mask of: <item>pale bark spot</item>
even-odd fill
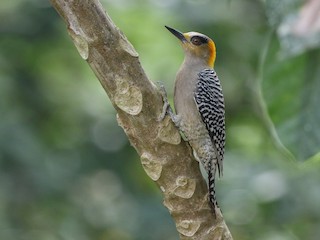
[[[153,181],[157,181],[160,178],[162,170],[162,166],[159,162],[154,159],[153,158],[151,154],[145,152],[141,155],[141,159],[142,165],[144,169],[147,174]]]
[[[180,144],[181,140],[181,136],[180,134],[172,123],[170,118],[168,117],[166,117],[161,123],[162,127],[160,129],[158,133],[158,137],[163,141],[171,144],[176,145]]]
[[[124,50],[132,56],[134,57],[138,57],[139,55],[135,50],[132,45],[123,34],[120,30],[120,42],[119,40],[120,45],[122,48]]]
[[[131,115],[138,115],[141,111],[143,103],[142,102],[142,94],[139,88],[135,86],[129,84],[127,80],[122,78],[118,76],[115,77],[116,86],[116,90],[115,94],[114,99],[115,104],[122,110]]]
[[[176,227],[177,227],[178,232],[185,236],[190,237],[191,237],[196,233],[200,226],[200,222],[198,221],[187,220],[183,220],[183,221],[177,223]]]
[[[77,50],[82,58],[82,59],[87,60],[89,55],[89,49],[87,40],[79,33],[75,31],[71,28],[69,28],[68,31],[69,34],[73,40]]]
[[[192,197],[195,191],[196,186],[196,182],[195,179],[191,179],[184,176],[178,176],[176,180],[176,187],[174,190],[174,194],[179,197],[187,199]]]

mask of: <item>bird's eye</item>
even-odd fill
[[[193,44],[197,46],[201,45],[202,43],[201,39],[198,37],[195,37],[191,38],[192,45]]]

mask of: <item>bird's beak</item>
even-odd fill
[[[179,31],[174,29],[167,26],[165,26],[168,30],[182,42],[185,43],[183,42],[187,42],[187,40],[183,34],[184,33],[182,33]]]

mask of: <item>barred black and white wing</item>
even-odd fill
[[[218,77],[215,71],[211,69],[203,69],[198,75],[198,81],[196,86],[195,97],[196,104],[202,119],[205,124],[214,147],[215,153],[217,157],[217,164],[219,175],[221,177],[223,170],[223,163],[225,143],[225,118],[224,99],[220,82]],[[214,175],[216,173],[211,173]]]

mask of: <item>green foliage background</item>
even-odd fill
[[[162,203],[161,195],[153,182],[146,176],[139,162],[139,158],[116,121],[116,114],[99,83],[87,65],[78,54],[69,37],[62,21],[46,0],[5,0],[0,3],[0,205],[0,239],[9,240],[73,240],[109,240],[179,239],[174,224]],[[296,39],[292,36],[279,34],[279,29],[291,17],[295,17],[303,1],[265,1],[243,0],[232,1],[206,0],[200,1],[106,0],[102,3],[117,25],[127,36],[138,52],[143,66],[150,79],[163,82],[172,94],[174,76],[184,56],[179,44],[163,26],[168,25],[183,31],[198,31],[211,36],[216,43],[218,51],[215,68],[222,82],[226,100],[227,140],[224,177],[218,182],[218,198],[226,220],[236,240],[247,239],[274,240],[319,239],[320,231],[320,165],[319,161],[320,137],[319,127],[320,113],[319,109],[320,67],[319,35],[313,36],[312,44],[305,39]]]

